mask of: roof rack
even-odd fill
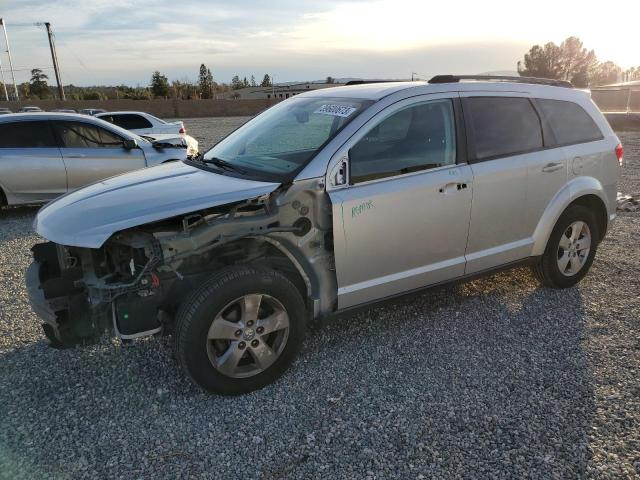
[[[436,75],[430,79],[428,83],[432,84],[449,83],[457,83],[462,80],[485,81],[507,82],[531,84],[545,85],[569,88],[574,88],[571,82],[564,80],[549,79],[533,77],[485,75]]]
[[[360,85],[366,84],[370,84],[385,83],[403,81],[401,80],[369,80],[359,79],[357,80],[351,80],[346,83],[345,86]]]

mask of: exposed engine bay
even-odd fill
[[[34,310],[46,321],[44,328],[48,338],[60,347],[92,342],[109,332],[126,339],[172,331],[174,314],[181,303],[216,270],[232,264],[243,264],[279,270],[287,276],[307,300],[308,310],[313,317],[323,317],[335,309],[337,290],[333,250],[331,205],[322,180],[312,179],[280,187],[271,193],[247,200],[201,210],[124,230],[112,235],[99,249],[59,245],[52,242],[37,244],[32,248],[35,261],[27,274],[27,284]]]

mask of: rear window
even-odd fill
[[[122,114],[120,115],[106,115],[99,117],[102,119],[128,130],[137,129],[142,129],[151,128],[152,124],[148,120],[143,117],[139,115],[129,114]]]
[[[0,123],[0,148],[41,148],[56,147],[58,146],[49,123],[45,121],[24,121],[26,122],[4,123]]]
[[[477,160],[483,160],[533,151],[543,147],[543,138],[541,124],[539,117],[529,100],[525,98],[509,97],[472,97],[465,100],[465,105],[468,110],[471,121]]]
[[[543,99],[536,99],[539,107],[545,119],[551,127],[559,145],[566,145],[601,140],[603,137],[602,133],[591,117],[582,107],[575,103],[566,101]]]

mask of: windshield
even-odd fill
[[[365,108],[373,102],[365,100],[342,98],[311,98],[299,97],[280,103],[261,114],[234,132],[212,148],[204,156],[204,162],[220,160],[241,172],[264,179],[282,181],[291,178],[307,164],[321,148]]]

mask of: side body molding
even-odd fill
[[[607,211],[607,218],[610,222],[615,216],[615,206],[613,208],[607,198],[606,192],[603,186],[596,178],[583,176],[571,180],[559,190],[548,205],[534,231],[533,236],[534,243],[531,255],[536,256],[543,254],[552,231],[558,219],[571,202],[582,196],[591,195],[597,196],[603,203]]]

